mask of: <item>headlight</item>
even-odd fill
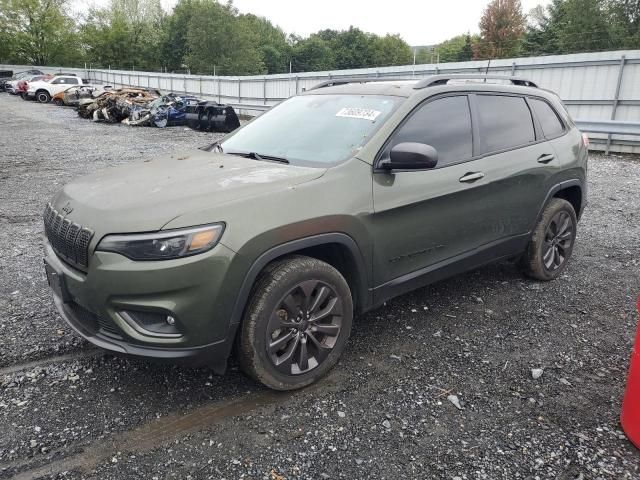
[[[157,260],[181,258],[205,252],[213,248],[218,242],[224,229],[224,224],[220,223],[206,226],[144,234],[107,235],[99,243],[97,250],[102,251],[119,253],[133,260]]]

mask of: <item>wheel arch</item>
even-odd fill
[[[579,217],[581,213],[582,207],[582,197],[583,195],[581,186],[578,184],[573,184],[564,187],[560,189],[553,194],[553,198],[560,198],[565,200],[569,202],[573,207],[577,217]]]
[[[241,323],[253,287],[260,274],[271,263],[287,256],[296,254],[303,255],[319,259],[333,266],[344,276],[352,292],[355,311],[364,311],[370,306],[371,302],[367,279],[365,263],[361,251],[353,238],[343,233],[326,233],[298,239],[273,247],[260,255],[251,265],[245,277],[237,297],[232,314],[231,323],[237,325]]]
[[[577,218],[579,218],[582,212],[583,200],[583,183],[578,179],[570,179],[554,185],[549,191],[536,216],[535,221],[531,228],[531,233],[539,221],[547,205],[548,205],[552,198],[563,198],[571,203],[575,210]],[[573,201],[579,202],[574,205]]]

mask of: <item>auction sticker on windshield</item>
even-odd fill
[[[374,121],[381,113],[380,111],[369,109],[350,107],[345,107],[339,111],[336,115],[338,117],[342,117],[362,119],[367,120]]]

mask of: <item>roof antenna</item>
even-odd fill
[[[491,61],[491,58],[489,58],[488,61],[485,71],[485,75],[489,74],[488,73]],[[484,80],[484,83],[486,83],[486,77]]]

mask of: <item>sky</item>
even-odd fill
[[[234,0],[234,5],[243,13],[251,13],[266,17],[286,32],[306,36],[321,29],[346,29],[351,25],[356,26],[362,30],[380,35],[399,33],[405,41],[414,46],[435,44],[464,32],[478,32],[478,25],[481,15],[489,0],[363,0]],[[524,14],[539,4],[547,5],[550,0],[521,0]],[[170,6],[173,0],[163,0],[163,5]]]

